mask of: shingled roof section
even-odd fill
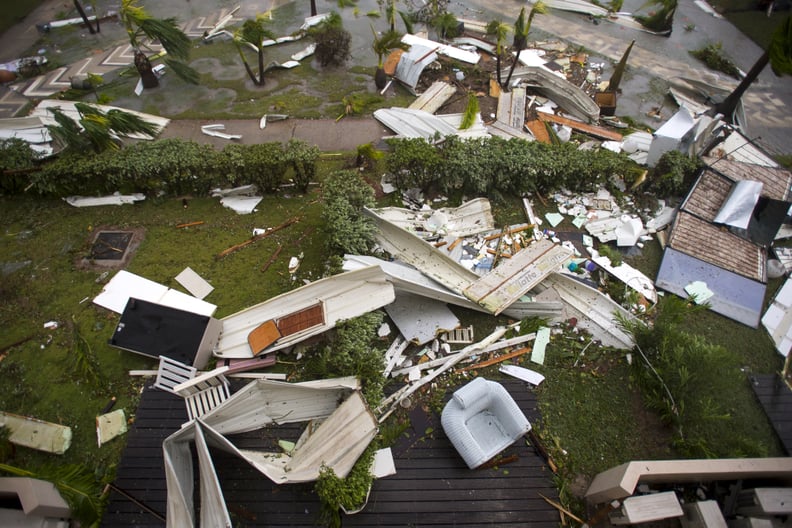
[[[706,168],[694,185],[682,206],[681,210],[688,212],[708,222],[712,222],[729,195],[733,184],[731,180],[716,172]]]
[[[792,183],[792,172],[781,168],[776,168],[739,162],[725,159],[702,158],[711,170],[715,170],[734,181],[751,180],[763,183],[762,196],[773,199],[786,201],[790,200],[790,187]]]
[[[751,242],[735,235],[726,229],[717,226],[699,218],[685,211],[680,211],[676,217],[669,240],[669,246],[677,250],[703,261],[760,282],[766,283],[765,270],[766,257],[763,249]]]

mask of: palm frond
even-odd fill
[[[176,75],[187,83],[196,85],[199,83],[200,77],[199,73],[185,62],[166,56],[164,62],[173,72]]]
[[[403,23],[404,23],[406,32],[412,34],[414,33],[414,29],[413,22],[411,16],[403,11],[398,11]]]
[[[15,475],[45,480],[54,484],[60,494],[67,503],[74,518],[78,520],[85,526],[93,526],[99,522],[102,508],[101,489],[93,473],[86,466],[74,465],[65,465],[42,468],[37,472],[33,472],[5,464],[0,464],[0,470]]]
[[[152,41],[158,41],[169,54],[181,60],[186,60],[189,56],[191,42],[189,38],[179,27],[174,18],[163,19],[149,18],[142,21],[139,26],[141,31]]]
[[[471,92],[468,95],[468,103],[460,125],[460,130],[466,130],[473,126],[479,113],[479,103],[475,93]]]

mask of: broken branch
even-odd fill
[[[221,259],[249,245],[269,236],[274,233],[299,221],[301,217],[294,217],[287,220],[281,224],[263,233],[252,237],[246,241],[231,247],[223,251],[216,256],[216,259]]]
[[[540,497],[542,498],[549,504],[558,510],[562,513],[565,514],[574,520],[582,525],[586,524],[584,521],[575,515],[567,509],[557,502],[550,499],[543,494],[539,493]]]
[[[278,244],[278,247],[261,269],[262,272],[266,272],[267,270],[271,265],[277,258],[281,252],[282,250],[282,244]]]
[[[547,451],[536,433],[531,429],[527,434],[528,437],[533,446],[536,450],[545,460],[553,473],[557,473],[558,468]],[[574,517],[577,520],[582,523],[584,522]]]
[[[196,222],[192,222],[180,224],[174,226],[178,229],[200,225],[204,224],[206,222],[202,221],[194,221]]]

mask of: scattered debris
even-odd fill
[[[117,192],[112,195],[101,197],[94,197],[72,196],[64,198],[67,203],[75,207],[88,207],[112,205],[117,205],[132,204],[139,201],[145,200],[145,195],[141,193],[137,193],[130,195],[122,195]]]
[[[508,364],[499,366],[499,371],[501,372],[522,380],[535,386],[540,385],[545,379],[544,375],[529,369],[515,365]]]
[[[175,277],[175,280],[185,288],[190,294],[199,299],[203,299],[213,291],[214,287],[189,267],[187,267]]]
[[[476,52],[468,51],[453,46],[440,43],[419,37],[416,35],[406,34],[402,37],[402,41],[412,47],[422,47],[428,49],[435,50],[440,54],[447,56],[455,60],[472,64],[477,64],[480,59],[480,55]]]
[[[217,306],[201,300],[194,297],[121,269],[105,286],[102,291],[92,300],[95,304],[120,314],[124,311],[131,296],[132,297],[168,307],[210,317],[216,311]]]
[[[219,259],[223,258],[245,247],[271,235],[299,221],[301,217],[293,217],[276,226],[268,229],[263,233],[253,235],[251,238],[243,242],[230,247],[224,250],[215,257]]]
[[[695,281],[684,287],[685,291],[696,304],[705,304],[714,294],[707,286],[705,282],[701,281]]]
[[[111,440],[127,432],[127,420],[123,409],[116,410],[96,417],[96,427],[98,446],[99,447]]]
[[[385,306],[385,310],[406,340],[418,345],[422,345],[433,340],[440,334],[455,328],[461,324],[459,320],[448,308],[445,303],[409,293],[399,293],[393,302]]]
[[[270,353],[293,345],[335,327],[338,321],[352,318],[390,304],[395,298],[393,287],[378,267],[372,266],[328,277],[284,293],[222,319],[222,332],[214,352],[215,356],[222,358],[252,358],[253,354],[248,341],[248,334],[267,321],[274,321],[282,337],[261,353]]]
[[[226,128],[224,124],[212,124],[208,125],[201,125],[201,132],[206,135],[223,139],[232,140],[237,140],[242,138],[242,136],[237,134],[228,134],[223,132]]]
[[[549,343],[551,332],[549,328],[545,327],[542,327],[537,330],[533,350],[531,356],[531,361],[538,364],[544,364],[545,354],[546,347]]]
[[[16,414],[0,411],[0,427],[5,427],[9,431],[8,441],[14,444],[55,454],[63,454],[70,446],[72,438],[72,431],[70,427],[57,424],[30,417],[22,416]]]
[[[778,351],[782,356],[787,357],[792,349],[792,280],[787,279],[765,312],[761,320],[762,324],[770,335],[774,342]]]

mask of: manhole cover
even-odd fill
[[[90,257],[93,260],[123,260],[133,236],[133,232],[119,232],[103,231],[98,234],[92,247]]]

